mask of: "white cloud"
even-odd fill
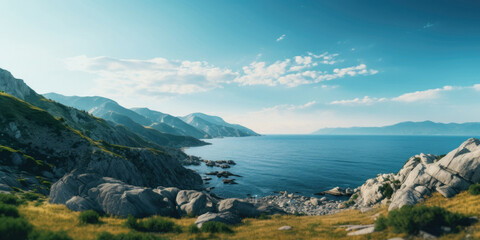
[[[286,104],[278,105],[271,107],[262,109],[262,111],[281,110],[289,110],[289,111],[306,109],[311,107],[318,103],[315,101],[311,101],[301,105]]]
[[[175,94],[186,94],[209,91],[215,88],[219,88],[228,83],[237,83],[241,85],[257,85],[276,86],[280,85],[291,87],[308,84],[312,84],[349,76],[378,74],[378,70],[370,69],[364,64],[342,68],[335,68],[331,72],[319,70],[319,63],[326,61],[330,64],[335,62],[335,57],[339,55],[326,52],[320,55],[309,53],[305,57],[301,55],[267,64],[263,61],[255,61],[248,65],[243,67],[241,71],[237,72],[230,69],[214,66],[204,61],[189,61],[171,60],[163,58],[156,58],[144,60],[132,59],[122,59],[107,57],[88,57],[83,55],[66,59],[65,62],[69,70],[86,72],[96,75],[97,86],[95,92],[99,94],[134,95],[164,96]]]
[[[435,24],[429,22],[423,26],[424,29],[433,27]]]
[[[282,41],[286,36],[287,35],[283,34],[275,40],[278,41],[276,42]]]
[[[473,89],[477,91],[480,91],[480,84],[476,84],[472,86]]]
[[[388,101],[388,99],[384,98],[372,98],[368,96],[366,96],[362,98],[357,98],[349,100],[341,100],[333,101],[329,104],[338,105],[370,105],[375,103]]]
[[[238,74],[229,69],[222,69],[211,65],[206,62],[196,61],[188,61],[168,60],[164,58],[156,58],[148,60],[124,59],[120,59],[105,57],[95,57],[91,58],[84,56],[79,56],[66,59],[67,68],[71,70],[82,71],[92,73],[98,75],[99,87],[114,91],[133,92],[138,92],[144,94],[156,94],[160,93],[181,94],[185,94],[197,92],[207,91],[220,86],[220,83],[228,82],[236,78]]]
[[[329,64],[334,61],[333,58],[339,54],[325,54],[317,55],[308,52],[308,56],[296,56],[291,59],[286,59],[283,61],[277,61],[274,63],[269,65],[265,62],[254,62],[247,66],[243,67],[243,73],[238,76],[234,81],[242,85],[266,85],[271,86],[284,85],[290,87],[295,87],[300,85],[318,83],[318,82],[331,80],[348,76],[367,75],[373,75],[378,73],[378,71],[373,69],[368,69],[365,64],[360,64],[356,66],[341,68],[336,68],[330,73],[318,70],[318,63],[314,59],[319,59],[321,63],[328,60]]]
[[[422,91],[418,91],[410,93],[406,93],[392,99],[393,101],[404,102],[415,102],[423,100],[434,99],[439,97],[440,93],[446,91],[450,91],[454,89],[452,86],[444,86],[443,88],[439,88],[426,90]]]
[[[347,100],[338,100],[330,102],[330,104],[339,105],[371,105],[375,103],[391,101],[398,102],[404,102],[409,103],[433,99],[440,97],[441,92],[451,91],[457,89],[461,89],[464,87],[443,86],[445,87],[440,88],[424,90],[425,91],[419,91],[408,93],[403,94],[397,97],[391,98],[379,98],[366,96],[362,98],[358,98]],[[476,84],[472,87],[475,88]],[[480,89],[480,83],[479,86]]]

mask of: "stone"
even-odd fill
[[[310,202],[313,206],[317,206],[319,204],[319,200],[316,198],[312,198],[311,197]]]
[[[218,211],[221,212],[230,212],[242,218],[248,217],[253,218],[251,217],[256,217],[260,215],[260,213],[254,205],[244,200],[235,198],[230,198],[220,201],[218,204]]]
[[[178,192],[176,199],[177,208],[181,216],[182,215],[193,215],[197,216],[203,214],[207,212],[212,212],[216,210],[216,205],[214,199],[208,195],[204,193],[192,190],[183,190]]]
[[[423,239],[437,239],[437,237],[432,234],[429,233],[421,230],[420,229],[419,234]]]
[[[281,226],[283,227],[279,227],[278,230],[291,230],[294,228],[290,226]]]
[[[373,233],[375,230],[373,226],[365,228],[364,228],[360,230],[353,232],[348,233],[347,235],[350,236],[355,236],[369,234]]]
[[[348,225],[346,229],[347,232],[350,231],[360,230],[365,228],[374,227],[374,224],[369,224],[371,225]]]
[[[241,222],[241,218],[236,215],[230,212],[213,213],[209,212],[199,216],[195,222],[196,226],[200,228],[203,224],[207,222],[214,221],[221,222],[227,224],[237,224]]]

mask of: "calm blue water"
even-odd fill
[[[224,185],[222,181],[215,176],[207,187],[216,187],[212,192],[223,197],[244,197],[248,194],[262,196],[271,194],[276,191],[286,190],[290,192],[299,192],[304,195],[311,195],[337,186],[354,188],[360,185],[367,179],[374,177],[379,173],[397,172],[410,156],[421,153],[445,154],[458,146],[469,137],[447,136],[328,136],[306,135],[269,135],[258,137],[228,138],[207,140],[211,145],[186,149],[186,153],[210,160],[232,159],[238,164],[227,170],[244,177],[234,177],[239,184],[235,185]],[[208,167],[203,164],[199,166],[189,167],[202,174],[211,171],[218,171],[222,169]]]

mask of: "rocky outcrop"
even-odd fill
[[[216,209],[216,204],[217,200],[213,198],[209,195],[202,192],[195,191],[191,190],[183,190],[177,193],[176,202],[178,210],[181,215],[192,215],[196,216],[201,215],[207,212],[214,212]]]
[[[235,198],[229,198],[231,199],[226,199],[219,202],[218,205],[218,211],[221,212],[229,212],[234,214],[242,218],[250,217],[256,217],[260,215],[260,213],[256,207],[252,204],[244,200]]]
[[[364,184],[355,190],[356,194],[353,195],[351,199],[355,207],[364,207],[371,206],[383,203],[390,203],[389,210],[401,207],[405,205],[413,205],[423,200],[424,196],[429,195],[434,192],[438,192],[445,197],[451,197],[464,190],[467,190],[470,184],[480,182],[480,140],[472,138],[464,142],[457,148],[444,156],[437,156],[430,154],[422,154],[411,157],[397,174],[385,174],[379,175],[375,178],[367,180]]]
[[[335,187],[329,190],[318,193],[315,193],[315,195],[323,195],[327,194],[335,196],[350,196],[353,194],[353,190],[350,188],[342,189],[344,188],[339,187]]]
[[[140,187],[126,184],[123,182],[112,178],[102,177],[95,173],[79,173],[73,172],[66,175],[53,185],[50,192],[50,203],[64,204],[69,208],[75,211],[82,211],[92,209],[101,212],[125,217],[131,215],[138,217],[142,217],[154,215],[169,216],[176,216],[175,199],[178,189],[172,188],[160,188],[156,189]]]

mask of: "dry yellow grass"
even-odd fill
[[[193,234],[187,233],[187,227],[195,223],[195,218],[170,219],[182,227],[183,232],[179,233],[157,234],[170,239],[272,239],[386,239],[394,237],[406,237],[403,235],[395,234],[387,231],[379,232],[368,235],[352,237],[347,236],[345,229],[340,225],[355,224],[373,224],[375,215],[387,213],[387,209],[384,207],[363,213],[356,210],[348,210],[333,215],[319,216],[274,216],[270,219],[265,220],[255,219],[244,219],[242,224],[232,227],[234,234],[218,234],[212,235],[205,233]],[[78,220],[78,213],[70,210],[64,206],[46,203],[36,206],[33,202],[20,207],[20,212],[37,228],[57,231],[64,230],[75,239],[95,239],[100,232],[107,231],[113,234],[126,233],[131,231],[124,226],[125,220],[120,218],[106,217],[101,218],[102,224],[96,225],[81,224]],[[440,206],[449,210],[475,216],[480,216],[480,196],[472,196],[465,192],[447,200],[436,193],[421,204]],[[463,239],[469,234],[476,239],[480,237],[480,222],[461,232],[443,236],[442,239]],[[285,225],[292,226],[294,230],[286,231],[279,231],[278,228]]]

